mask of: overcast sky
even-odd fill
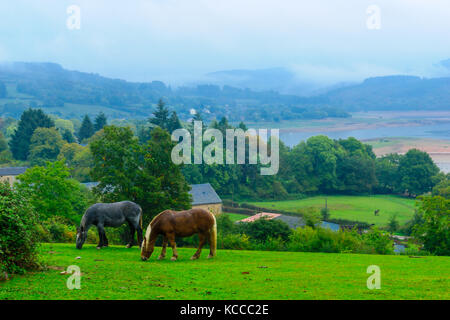
[[[107,76],[139,81],[168,80],[179,83],[213,71],[232,69],[252,69],[276,67],[286,67],[296,71],[300,76],[320,81],[352,81],[369,76],[391,74],[416,74],[426,76],[440,75],[441,69],[432,65],[450,57],[450,4],[448,0],[317,0],[311,1],[289,0],[72,0],[16,0],[0,2],[0,61],[47,61],[60,63],[66,68],[98,73]],[[65,25],[69,15],[66,11],[71,4],[81,8],[81,29],[72,31]],[[371,30],[366,27],[369,15],[366,11],[371,4],[380,7],[381,29]]]

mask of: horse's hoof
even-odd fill
[[[133,245],[127,244],[126,248],[131,248],[132,246]]]
[[[158,260],[162,260],[166,257],[164,256],[160,256],[159,255]]]
[[[172,256],[171,261],[176,261],[177,259],[177,257],[173,257]]]
[[[99,246],[97,246],[96,249],[99,250],[102,248]]]
[[[105,245],[101,248],[105,248],[109,246],[108,245]]]
[[[194,260],[196,260],[200,258],[197,256],[193,256],[189,259]]]
[[[212,259],[214,256],[210,254],[210,256],[209,254],[207,258],[209,259]]]

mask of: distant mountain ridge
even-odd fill
[[[184,86],[174,89],[160,81],[144,82],[132,82],[104,77],[97,74],[68,70],[55,63],[38,63],[16,62],[0,64],[0,81],[6,85],[6,95],[0,98],[0,116],[18,116],[26,107],[41,107],[47,112],[66,117],[80,117],[80,114],[102,111],[115,118],[132,117],[149,117],[155,104],[161,97],[184,119],[191,118],[190,109],[194,108],[209,118],[227,116],[230,120],[273,121],[293,119],[315,119],[327,117],[346,117],[348,111],[391,110],[450,110],[450,78],[433,78],[429,79],[412,76],[389,76],[369,78],[360,83],[336,88],[315,96],[308,97],[292,94],[282,94],[270,88],[280,82],[283,87],[283,81],[292,81],[293,75],[281,68],[266,69],[257,71],[239,70],[221,71],[209,74],[212,76],[229,77],[245,86],[246,81],[259,77],[261,90],[214,84],[204,84],[193,86]]]

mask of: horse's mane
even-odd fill
[[[170,212],[170,210],[165,210],[161,212],[154,217],[150,223],[151,226],[153,226],[155,222],[156,223],[157,222],[162,214]]]

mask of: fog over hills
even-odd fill
[[[343,83],[321,88],[304,80],[300,80],[294,72],[284,68],[276,68],[256,70],[233,70],[208,73],[202,84],[189,85],[173,88],[161,81],[143,82],[132,82],[104,77],[97,74],[68,70],[56,63],[35,63],[15,62],[0,64],[0,80],[7,89],[0,99],[0,115],[16,116],[29,106],[43,108],[50,112],[63,116],[80,116],[79,108],[90,110],[106,108],[105,112],[114,117],[134,116],[139,117],[146,117],[151,114],[155,104],[161,97],[178,112],[181,118],[187,119],[191,116],[189,110],[193,108],[213,117],[227,116],[232,120],[246,120],[277,121],[285,119],[311,119],[349,116],[346,112],[357,111],[382,110],[450,110],[450,77],[428,78],[405,75],[382,76],[369,78],[359,83],[347,84]]]

